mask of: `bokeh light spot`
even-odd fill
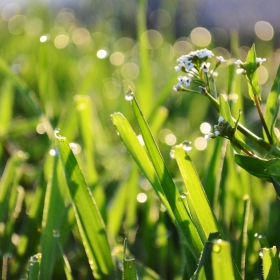
[[[137,196],[137,201],[140,203],[145,203],[147,200],[147,195],[144,193],[139,193]]]
[[[274,35],[274,30],[271,24],[265,21],[258,21],[255,25],[255,32],[256,34],[261,40],[268,41],[272,39]]]
[[[8,22],[11,18],[19,13],[19,7],[18,5],[14,3],[9,3],[11,4],[7,4],[2,10],[2,14],[1,12],[2,18],[3,20]]]
[[[196,45],[200,47],[204,47],[208,46],[211,42],[211,36],[210,32],[206,29],[202,27],[198,27],[193,29],[190,35],[192,42]]]
[[[84,28],[77,28],[73,30],[72,35],[72,40],[76,45],[80,45],[88,43],[90,40],[90,34],[88,30]]]
[[[116,52],[112,53],[110,57],[110,61],[113,65],[118,66],[123,64],[124,63],[124,59],[125,59],[123,54],[120,52]]]
[[[205,122],[201,123],[200,127],[200,131],[204,134],[207,134],[211,132],[211,125],[209,123]]]
[[[199,137],[195,139],[194,144],[197,150],[201,150],[199,151],[206,149],[207,145],[207,140],[203,137]]]
[[[193,51],[193,48],[191,44],[187,40],[186,42],[186,38],[184,38],[182,39],[177,40],[177,41],[174,45],[174,50],[176,58],[181,56],[189,53],[189,52]]]
[[[165,143],[170,146],[172,146],[176,144],[177,139],[175,135],[171,133],[169,135],[168,133],[165,137]]]
[[[160,47],[163,41],[162,35],[157,31],[155,30],[147,30],[141,35],[143,36],[147,36],[148,38],[148,44],[150,44],[146,47],[153,49],[156,49]]]
[[[16,35],[21,33],[24,32],[25,29],[27,25],[28,21],[27,22],[27,17],[23,15],[16,15],[10,19],[8,24],[8,28],[10,33]]]
[[[135,63],[129,62],[127,63],[126,63],[122,66],[121,71],[122,76],[126,79],[132,79],[132,80],[138,77],[139,73],[139,68]]]
[[[268,78],[268,72],[266,68],[262,65],[260,65],[257,70],[258,70],[258,74],[259,82],[261,85],[266,83],[266,82]]]
[[[50,36],[49,34],[45,34],[47,35],[42,35],[40,38],[40,42],[43,43],[47,42],[48,40],[49,42]]]
[[[171,22],[171,17],[169,13],[165,10],[161,9],[158,9],[154,11],[150,14],[150,17],[149,17],[153,25],[157,28],[163,28],[169,26]]]
[[[104,59],[108,57],[109,53],[108,51],[104,49],[101,49],[97,51],[97,57],[100,59]]]
[[[57,36],[54,41],[54,44],[56,48],[61,49],[65,48],[67,46],[69,42],[69,36],[65,34],[61,34]]]
[[[46,133],[46,129],[45,124],[41,123],[39,123],[36,127],[36,131],[38,134],[42,134],[41,135]]]

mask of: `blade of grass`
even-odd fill
[[[83,153],[85,156],[86,165],[85,163],[85,174],[87,174],[87,182],[92,191],[98,207],[102,214],[105,218],[105,197],[104,192],[102,188],[99,183],[97,171],[95,165],[95,159],[94,134],[92,130],[92,124],[94,123],[93,118],[92,105],[90,97],[85,95],[76,95],[74,98],[78,120],[78,124],[82,140],[83,148]]]
[[[5,169],[1,179],[0,186],[0,221],[2,222],[5,217],[9,201],[10,192],[12,188],[13,185],[18,184],[18,183],[20,176],[21,171],[21,167],[25,159],[24,158],[20,153],[16,153],[18,154],[13,155],[8,161],[5,167]]]
[[[264,116],[265,121],[269,130],[270,134],[272,137],[274,143],[278,142],[277,141],[277,138],[274,129],[279,109],[279,104],[280,84],[280,67],[279,65],[277,72],[272,88],[267,100],[266,105]],[[263,136],[264,134],[264,138],[266,141],[270,141],[269,140],[264,130]]]
[[[262,248],[260,252],[260,255],[262,259],[262,263],[263,279],[266,280],[278,280],[279,278],[279,271],[278,258],[277,249],[274,245],[272,248]]]
[[[151,162],[148,156],[144,147],[140,143],[135,133],[126,118],[120,113],[114,113],[111,117],[114,125],[118,133],[126,147],[137,164],[140,169],[149,181],[153,187],[158,196],[167,209],[167,210],[170,215],[174,222],[174,218],[173,213],[165,196],[164,192],[160,183],[156,175],[155,171]]]
[[[136,265],[135,260],[136,259],[127,257],[126,253],[127,245],[127,239],[125,239],[124,244],[123,264],[123,279],[126,280],[136,280],[137,278]]]
[[[42,254],[38,254],[31,257],[30,260],[28,268],[28,280],[39,280],[40,265],[41,255]]]
[[[192,217],[196,216],[196,221],[198,221],[194,223],[204,244],[208,239],[211,233],[218,232],[222,234],[221,229],[214,214],[211,209],[203,188],[196,171],[189,156],[184,149],[183,145],[180,145],[173,148],[174,152],[174,156],[176,160],[180,170],[181,175],[183,179],[186,189],[187,196],[189,196],[192,202],[192,207],[189,207],[194,210]]]
[[[166,197],[180,229],[195,257],[198,258],[202,250],[202,242],[198,234],[197,230],[193,224],[189,215],[182,200],[181,195],[176,187],[166,166],[158,148],[152,135],[148,125],[143,115],[137,102],[135,96],[131,101],[133,110],[134,112],[146,146],[149,156]]]
[[[244,196],[244,207],[242,223],[242,229],[241,234],[239,240],[240,240],[238,250],[237,261],[237,265],[241,274],[242,279],[245,279],[245,262],[246,258],[247,238],[247,231],[249,215],[250,205],[250,199],[248,195]]]
[[[56,155],[53,159],[53,166],[49,178],[45,198],[44,209],[44,213],[42,222],[42,226],[41,241],[40,243],[42,256],[40,270],[40,280],[51,279],[55,262],[56,262],[58,249],[56,240],[55,235],[59,234],[62,222],[65,215],[66,209],[64,205],[63,199],[59,187],[57,167],[58,163],[58,158]]]
[[[70,147],[66,138],[58,136],[56,140],[60,158],[64,171],[68,186],[73,202],[73,207],[75,212],[76,219],[82,240],[88,257],[89,263],[93,271],[93,273],[96,278],[109,279],[113,279],[114,268],[109,245],[104,224],[99,211],[89,189],[86,184],[82,173],[75,157]]]

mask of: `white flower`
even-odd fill
[[[239,59],[236,61],[235,60],[235,64],[238,66],[240,66],[245,63],[243,62]]]
[[[206,141],[209,141],[211,139],[212,133],[209,133],[204,136],[204,137]]]
[[[188,87],[190,84],[192,79],[189,77],[183,76],[179,76],[178,79],[180,83],[181,81],[182,85],[183,85]]]
[[[227,62],[226,61],[222,56],[217,56],[216,59],[217,59],[219,64],[223,62]]]
[[[179,65],[174,67],[176,73],[177,72],[178,72],[182,70],[182,65]]]
[[[186,70],[189,70],[193,68],[194,66],[194,65],[191,60],[186,60],[184,63]]]
[[[241,74],[245,73],[245,69],[240,68],[236,70],[236,74]]]
[[[214,77],[214,78],[218,76],[218,72],[211,70],[210,73],[211,76]]]
[[[207,62],[203,62],[201,65],[200,69],[202,69],[206,74],[208,72],[211,64],[210,63],[210,62],[205,63]]]
[[[206,58],[204,57],[210,58],[214,56],[213,52],[205,48],[206,49],[203,49],[196,51],[196,56],[200,58]]]
[[[256,62],[260,64],[266,61],[266,58],[256,58]]]
[[[224,119],[221,115],[218,120],[218,123],[222,123],[220,122],[224,121]]]

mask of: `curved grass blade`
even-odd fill
[[[262,259],[262,263],[263,279],[266,280],[278,280],[279,278],[279,271],[278,258],[277,249],[274,245],[272,248],[262,248],[260,252],[260,255]]]
[[[140,143],[135,133],[126,118],[120,113],[115,113],[111,115],[112,121],[122,140],[128,150],[140,169],[149,181],[162,202],[165,206],[173,219],[174,220],[173,214],[165,195],[161,185],[156,175],[155,171],[151,162],[148,156],[144,147]]]
[[[57,136],[57,146],[61,162],[63,166],[65,175],[70,193],[72,198],[76,219],[83,243],[88,257],[89,263],[93,271],[94,277],[98,279],[113,279],[114,268],[109,245],[107,238],[104,224],[99,211],[89,189],[86,184],[82,173],[75,157],[69,146],[68,142],[65,137]]]
[[[266,160],[258,158],[249,157],[240,155],[235,155],[235,162],[244,169],[251,174],[259,178],[270,182],[272,176],[275,180],[280,181],[280,159],[275,158],[275,159]]]
[[[152,163],[158,179],[161,185],[176,220],[183,236],[184,236],[195,258],[199,257],[202,250],[202,242],[194,225],[190,217],[182,200],[181,195],[178,190],[174,183],[161,155],[159,150],[151,133],[150,129],[143,115],[137,102],[135,97],[131,100],[133,109],[135,115],[145,143],[147,150],[149,156]]]
[[[265,112],[264,114],[264,118],[268,128],[273,140],[273,144],[277,142],[277,137],[274,130],[275,125],[278,114],[279,108],[279,104],[280,84],[280,67],[279,65],[277,72],[271,91],[269,94],[266,104]],[[263,133],[264,137],[264,138],[267,142],[268,140],[266,133]]]
[[[175,158],[179,167],[186,188],[187,196],[190,198],[192,205],[189,205],[190,210],[191,209],[193,221],[204,244],[207,241],[211,233],[215,233],[218,232],[222,234],[222,232],[216,218],[209,205],[209,203],[203,188],[196,171],[189,156],[184,149],[182,144],[173,148]],[[194,216],[196,218],[194,221]]]

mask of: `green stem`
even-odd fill
[[[280,152],[279,148],[272,149],[272,145],[269,143],[268,143],[261,138],[256,135],[249,130],[245,127],[239,123],[238,122],[237,128],[242,134],[262,148],[269,152],[275,156],[280,157]],[[206,90],[202,93],[207,97],[214,107],[219,114],[220,112],[220,110],[218,101],[209,94]],[[233,117],[233,120],[236,124],[236,121]]]
[[[270,144],[272,145],[273,144],[273,140],[271,136],[265,121],[263,115],[260,105],[259,100],[256,94],[254,94],[254,98],[255,104],[256,105],[259,116],[264,129]]]

